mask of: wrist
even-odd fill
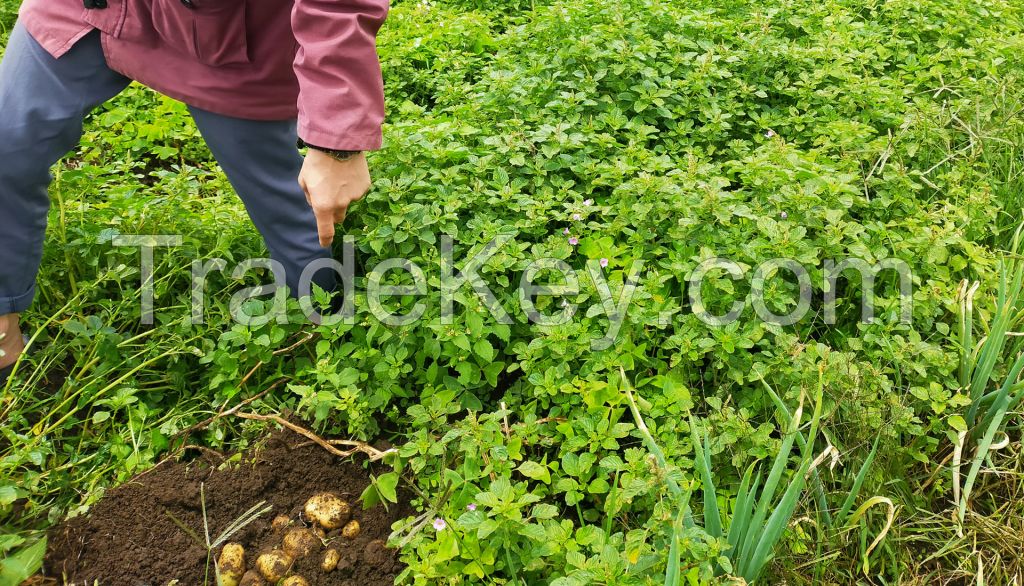
[[[298,148],[307,148],[324,154],[338,161],[346,161],[361,155],[363,151],[357,150],[343,150],[331,149],[307,143],[300,138],[297,143]]]

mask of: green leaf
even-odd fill
[[[36,542],[32,545],[4,558],[0,563],[0,584],[9,585],[17,585],[31,577],[41,568],[46,549],[46,538]]]
[[[361,374],[359,370],[351,367],[347,367],[338,373],[338,382],[339,386],[346,386],[354,384],[359,381],[360,375]]]
[[[493,387],[498,384],[498,377],[504,368],[504,364],[501,362],[492,362],[492,363],[484,367],[483,370],[484,375],[489,385]]]
[[[542,526],[535,524],[528,524],[521,527],[518,531],[519,534],[527,537],[536,541],[543,542],[547,540],[547,533]]]
[[[459,553],[459,546],[453,531],[449,529],[439,532],[438,537],[437,561],[446,561],[455,558]]]
[[[471,351],[471,346],[468,336],[461,334],[452,339],[452,342],[458,347],[466,351]]]
[[[2,485],[0,488],[0,507],[5,507],[14,503],[17,499],[21,497],[21,494],[15,485]]]
[[[486,362],[492,361],[495,355],[493,347],[487,339],[481,338],[475,342],[473,348],[475,353]]]
[[[580,473],[579,460],[578,455],[571,453],[566,453],[562,459],[562,469],[568,476],[578,477]]]
[[[382,502],[382,498],[379,491],[374,483],[370,483],[363,491],[360,496],[360,498],[364,510],[373,508]]]
[[[396,489],[399,479],[398,473],[393,472],[389,472],[378,477],[375,482],[378,491],[383,498],[393,503],[398,503]]]
[[[75,320],[69,320],[63,324],[64,329],[70,333],[77,336],[82,335],[87,333],[88,331],[87,327],[79,321]]]
[[[466,323],[469,330],[474,338],[479,338],[482,336],[484,327],[484,321],[482,316],[478,313],[474,311],[467,311],[466,316]]]
[[[26,540],[25,538],[18,535],[10,534],[0,534],[0,553],[6,552],[23,544]]]
[[[968,428],[966,422],[962,416],[958,415],[954,415],[948,418],[949,425],[955,430],[962,433],[966,433]]]
[[[546,484],[549,484],[551,480],[550,476],[550,472],[548,467],[532,461],[526,461],[516,469],[526,477],[536,480],[540,480]]]
[[[489,518],[480,523],[477,532],[477,537],[482,540],[499,528],[498,522]]]
[[[559,509],[555,505],[544,503],[534,506],[532,512],[532,516],[537,519],[548,519],[556,517],[559,513]]]

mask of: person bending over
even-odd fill
[[[84,117],[97,106],[117,95],[133,80],[184,103],[263,238],[273,260],[284,266],[286,283],[294,294],[304,267],[329,256],[336,223],[343,221],[349,204],[363,197],[371,185],[365,152],[381,147],[384,112],[383,85],[375,38],[388,13],[388,0],[25,0],[0,65],[0,351],[0,384],[4,383],[24,346],[18,317],[32,302],[48,216],[50,167],[80,142]],[[313,282],[329,290],[334,285],[332,271],[319,271]],[[309,146],[306,157],[300,156],[300,146]]]

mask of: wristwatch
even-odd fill
[[[346,161],[361,153],[362,151],[337,150],[325,148],[310,144],[299,138],[297,142],[297,148],[310,148],[322,152],[339,161]]]

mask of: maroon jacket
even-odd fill
[[[279,120],[299,117],[299,136],[312,145],[341,150],[370,150],[380,148],[384,108],[383,85],[375,43],[376,33],[386,18],[389,0],[108,0],[105,9],[85,9],[82,0],[25,0],[20,16],[29,33],[50,53],[58,58],[91,29],[99,29],[109,67],[162,93],[205,110],[234,117],[262,120]]]

